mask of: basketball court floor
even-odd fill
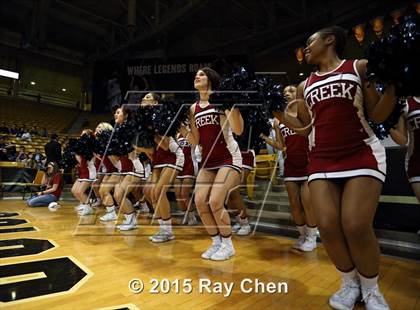
[[[147,238],[159,228],[147,224],[151,221],[143,216],[137,230],[121,233],[114,229],[114,223],[102,224],[95,215],[82,221],[75,215],[74,203],[65,201],[57,212],[51,212],[46,208],[27,208],[22,200],[5,200],[0,202],[0,308],[9,309],[222,309],[328,309],[328,297],[340,287],[340,279],[321,244],[315,252],[307,253],[291,250],[294,240],[260,233],[246,237],[234,237],[236,256],[229,261],[215,262],[201,259],[199,254],[209,246],[209,239],[201,227],[175,227],[176,240],[163,244],[153,244]],[[411,310],[420,309],[420,262],[381,256],[380,287],[392,309]],[[361,303],[355,309],[365,309]]]

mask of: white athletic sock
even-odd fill
[[[163,231],[164,227],[162,219],[158,219],[159,226],[159,230],[162,231]]]
[[[222,241],[220,235],[218,235],[211,237],[212,239],[212,244],[215,245],[220,245]]]
[[[340,271],[341,274],[343,279],[355,280],[357,277],[357,273],[355,267],[354,269],[348,272],[344,272]]]
[[[304,225],[298,225],[296,226],[301,236],[305,236],[307,227],[305,223]]]
[[[109,207],[106,207],[107,213],[114,211],[115,211],[115,207],[113,206]]]
[[[370,289],[376,286],[378,281],[378,276],[371,278],[367,278],[363,276],[359,273],[358,274],[360,279],[361,285],[361,286],[366,289]]]
[[[133,221],[134,213],[129,213],[131,214],[124,214],[125,217],[127,221],[127,223],[131,223]]]
[[[170,234],[172,234],[172,230],[171,219],[167,220],[162,220],[162,222],[163,230],[164,230]]]
[[[317,227],[308,227],[307,225],[306,230],[308,235],[311,236],[315,236],[317,233]]]
[[[223,237],[221,238],[222,244],[225,244],[226,246],[233,247],[233,246],[232,242],[231,237],[226,237],[228,238]]]

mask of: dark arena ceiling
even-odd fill
[[[334,23],[347,27],[407,5],[411,1],[375,0],[327,1],[287,0],[283,1],[263,0],[136,0],[0,0],[0,35],[2,44],[25,49],[37,53],[64,58],[81,63],[94,60],[112,59],[136,57],[170,57],[208,55],[243,54],[259,58],[269,55],[275,55],[291,49],[303,43],[308,34],[323,26]]]

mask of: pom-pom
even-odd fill
[[[101,157],[107,154],[108,154],[107,150],[111,140],[111,136],[113,135],[113,131],[111,130],[103,130],[96,134],[94,145],[93,148],[93,152],[101,156]]]
[[[405,104],[405,100],[400,99],[396,104],[396,105],[393,111],[386,121],[380,124],[375,124],[373,121],[369,120],[368,121],[369,124],[372,129],[377,137],[382,140],[388,137],[389,133],[390,130],[396,126],[398,122],[400,117],[403,112]]]
[[[66,170],[70,170],[76,166],[77,165],[77,161],[75,157],[76,153],[77,145],[77,140],[75,139],[69,139],[68,143],[67,144],[64,148],[62,156],[62,159],[59,166]]]
[[[88,161],[92,159],[93,157],[93,152],[95,141],[94,137],[88,134],[83,134],[82,136],[77,139],[77,142],[75,146],[75,150],[76,154],[84,157]]]
[[[233,71],[230,75],[224,76],[221,82],[220,89],[211,95],[209,101],[216,106],[219,110],[223,111],[232,109],[233,105],[241,109],[248,104],[261,103],[261,98],[259,94],[258,84],[256,82],[255,74],[244,67],[241,67],[237,70]]]
[[[271,126],[267,116],[261,106],[254,107],[250,107],[246,109],[242,109],[241,112],[244,122],[244,131],[241,136],[237,136],[235,137],[241,149],[253,149],[260,148],[261,142],[263,141],[260,137],[261,133],[268,136],[270,134]]]
[[[122,156],[127,154],[133,151],[132,142],[135,136],[136,132],[136,123],[132,119],[121,124],[116,124],[112,137],[109,144],[107,155],[111,155]]]
[[[370,80],[386,85],[394,84],[396,88],[396,96],[415,96],[420,95],[420,86],[418,76],[420,69],[420,63],[418,55],[420,54],[420,15],[415,12],[409,15],[404,16],[401,23],[391,28],[389,35],[377,41],[373,42],[367,51],[367,57],[368,61],[367,68],[367,75]]]

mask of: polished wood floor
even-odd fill
[[[321,246],[313,253],[302,253],[291,250],[292,239],[260,234],[234,239],[236,256],[229,261],[217,262],[202,260],[199,255],[209,244],[209,239],[200,228],[175,228],[176,240],[165,244],[153,244],[147,239],[157,228],[147,225],[147,219],[143,218],[139,229],[122,234],[114,230],[113,226],[95,222],[95,216],[80,222],[73,209],[74,203],[64,202],[58,212],[51,212],[46,208],[27,208],[22,201],[0,201],[0,212],[19,212],[17,216],[9,217],[15,219],[24,219],[29,222],[12,226],[0,226],[0,229],[35,226],[35,231],[0,233],[0,240],[25,238],[46,239],[56,246],[39,254],[1,258],[0,268],[7,265],[69,256],[87,275],[72,289],[66,292],[19,300],[0,304],[0,308],[15,309],[115,309],[120,308],[137,309],[328,309],[327,299],[340,286],[339,276]],[[392,309],[420,309],[420,263],[389,257],[381,257],[381,288]],[[191,279],[193,292],[189,294],[183,292],[175,293],[175,285],[169,294],[152,294],[150,282],[153,278],[175,280]],[[272,282],[283,284],[278,293],[245,293],[240,290],[241,281],[247,278],[267,283]],[[234,283],[232,295],[225,297],[221,294],[205,292],[199,293],[199,279],[210,279],[216,287],[215,281]],[[11,282],[46,276],[39,272],[31,275],[7,276],[0,274],[0,296],[5,294],[4,285]],[[135,278],[143,280],[145,284],[143,293],[135,294],[129,290],[128,282]],[[0,250],[18,248],[13,246],[2,246]],[[363,305],[358,305],[356,309],[364,309]],[[65,276],[57,280],[67,281]],[[283,283],[287,283],[287,294]],[[0,221],[4,225],[4,216]]]

